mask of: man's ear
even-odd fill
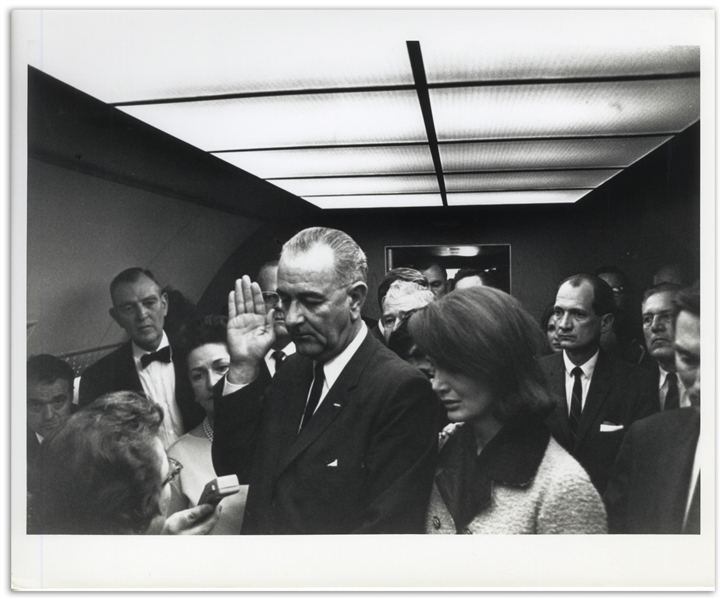
[[[118,314],[114,306],[109,309],[109,313],[113,320],[120,326],[125,329],[125,328],[119,319]]]
[[[601,334],[605,334],[612,328],[614,321],[614,314],[609,313],[602,316],[601,323]]]
[[[166,292],[164,292],[160,294],[160,299],[163,307],[164,315],[165,317],[167,315],[168,309],[168,296]]]
[[[348,290],[348,294],[351,299],[350,310],[359,317],[361,312],[361,309],[367,296],[368,289],[366,284],[360,281],[351,285]]]

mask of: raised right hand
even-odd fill
[[[228,301],[229,317],[227,328],[227,343],[231,361],[228,379],[233,383],[247,383],[255,378],[260,363],[275,341],[273,309],[265,313],[265,305],[259,285],[251,282],[248,276],[244,274],[244,278],[235,280],[235,289],[229,295]]]

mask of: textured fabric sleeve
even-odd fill
[[[438,400],[425,377],[409,377],[397,387],[377,420],[377,425],[371,436],[370,446],[366,456],[366,467],[368,471],[361,504],[363,508],[362,526],[354,533],[424,533],[424,521],[432,487],[437,454]]]
[[[600,497],[585,471],[569,456],[562,451],[555,457],[549,480],[543,493],[537,523],[537,534],[607,534],[606,513]]]

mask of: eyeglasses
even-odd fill
[[[280,299],[279,295],[275,292],[262,292],[262,296],[266,307],[270,308],[275,306],[279,303]]]
[[[618,287],[613,287],[611,288],[614,294],[617,295],[621,294],[625,291],[625,287],[623,286],[616,286]]]
[[[643,325],[647,328],[651,327],[654,323],[655,319],[659,317],[660,322],[665,325],[671,324],[673,319],[673,313],[669,311],[665,311],[652,314],[645,314],[643,317]]]
[[[162,487],[172,482],[180,473],[183,468],[183,464],[173,458],[169,457],[168,458],[170,469],[162,484]]]

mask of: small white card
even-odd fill
[[[600,425],[600,432],[613,432],[618,430],[622,430],[624,428],[623,425],[619,424],[614,424],[605,422]]]

